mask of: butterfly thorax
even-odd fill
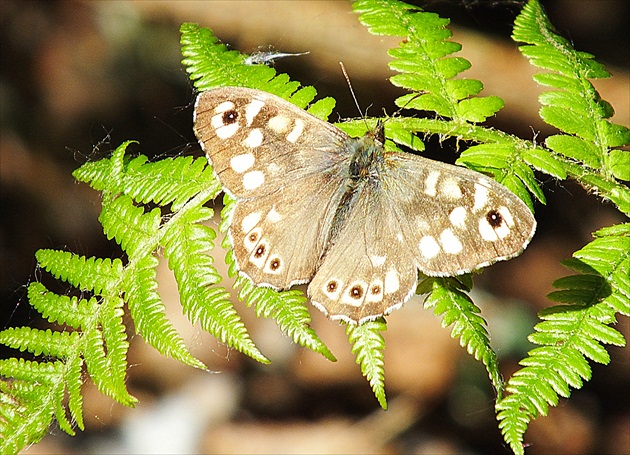
[[[332,225],[324,250],[324,254],[335,241],[342,228],[346,223],[347,216],[352,210],[363,191],[368,187],[368,191],[372,191],[380,185],[380,174],[384,164],[383,129],[380,123],[375,130],[369,132],[360,138],[349,138],[344,145],[351,158],[348,170],[348,176],[345,186],[345,191],[340,200],[333,218]]]
[[[369,180],[373,182],[378,181],[379,176],[384,160],[383,150],[384,136],[384,131],[383,126],[380,122],[375,129],[366,133],[362,138],[349,138],[344,145],[348,150],[351,157],[349,169],[350,186],[358,184],[362,181]]]

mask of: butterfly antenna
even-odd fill
[[[367,119],[366,121],[367,113],[367,109],[365,114],[362,112],[354,91],[349,77],[344,65],[343,62],[339,62],[340,65],[343,73],[348,85],[349,89],[354,101],[357,108],[367,126]]]
[[[354,101],[357,108],[363,117],[365,117],[360,107],[354,91],[351,82],[344,65],[342,62],[339,62],[340,65],[343,73],[348,85],[349,89]]]

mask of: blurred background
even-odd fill
[[[1,0],[0,5],[0,327],[46,325],[25,298],[27,283],[47,277],[36,269],[35,250],[52,247],[96,257],[121,257],[119,248],[103,236],[98,220],[100,195],[72,179],[71,172],[85,162],[100,159],[126,139],[140,140],[132,151],[154,158],[185,155],[202,156],[191,129],[194,91],[180,62],[179,27],[186,20],[211,28],[224,43],[244,53],[272,50],[310,54],[275,61],[275,68],[339,101],[331,120],[359,116],[338,63],[345,64],[361,107],[373,115],[395,112],[392,100],[401,93],[388,83],[387,50],[398,40],[368,35],[346,1],[86,2]],[[334,364],[293,344],[271,321],[255,319],[252,310],[236,304],[257,345],[273,364],[262,366],[214,340],[182,317],[172,276],[164,264],[160,266],[160,289],[171,319],[194,354],[217,373],[201,372],[161,356],[136,336],[130,339],[128,388],[140,401],[135,409],[124,408],[101,395],[89,381],[84,385],[86,430],[71,438],[54,426],[43,441],[25,453],[484,453],[506,453],[493,411],[494,395],[483,367],[470,358],[431,312],[422,309],[422,298],[416,297],[388,318],[385,358],[389,411],[382,411],[353,358],[343,328],[313,310],[313,326],[338,359]],[[491,267],[475,278],[474,300],[482,309],[507,379],[519,365],[515,364],[533,346],[526,343],[538,310],[551,305],[545,297],[555,279],[570,273],[558,263],[589,242],[591,231],[624,220],[618,211],[572,183],[559,184],[541,174],[549,204],[536,206],[540,229],[527,251],[517,259]],[[541,141],[553,132],[537,118],[539,89],[530,78],[534,71],[510,41],[511,25],[522,4],[518,1],[462,1],[415,2],[452,20],[454,39],[465,46],[460,54],[474,65],[464,76],[484,81],[484,93],[501,96],[507,105],[490,124],[522,137]],[[629,349],[609,347],[613,362],[605,368],[594,364],[593,380],[532,425],[526,435],[529,454],[630,454]],[[629,3],[624,0],[545,0],[553,25],[580,50],[593,53],[615,77],[594,82],[601,94],[617,110],[613,121],[630,127]],[[452,162],[457,157],[449,144],[429,150],[428,155]],[[630,332],[627,317],[616,326],[628,339]],[[66,284],[56,283],[55,292],[68,292]],[[3,349],[1,356],[18,354]]]

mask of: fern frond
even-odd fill
[[[186,315],[193,323],[200,321],[202,327],[224,342],[263,363],[270,362],[259,351],[249,337],[246,329],[230,300],[230,295],[224,288],[214,287],[222,279],[213,265],[213,259],[206,253],[213,247],[216,234],[212,229],[195,223],[199,220],[209,218],[210,210],[200,206],[196,210],[189,210],[185,215],[171,221],[163,236],[164,254],[177,280],[182,303]]]
[[[544,143],[552,150],[564,158],[566,171],[584,186],[598,192],[603,198],[610,199],[626,214],[630,214],[630,189],[619,181],[630,176],[630,152],[610,149],[630,144],[630,131],[627,127],[613,123],[609,119],[614,113],[612,106],[601,98],[589,79],[611,77],[604,67],[590,54],[574,50],[569,41],[555,33],[538,0],[531,0],[516,20],[512,39],[528,44],[519,48],[534,66],[552,71],[535,75],[534,79],[540,84],[556,90],[541,93],[539,100],[543,106],[540,111],[541,118],[547,123],[555,127],[563,133],[548,137]]]
[[[61,381],[63,365],[59,362],[51,363],[40,363],[12,358],[0,360],[0,376],[15,378],[10,381],[0,381],[0,453],[14,454],[30,443],[36,443],[46,434],[54,416],[57,398],[60,403],[64,396],[59,397],[55,386]],[[18,379],[23,375],[28,379]],[[73,435],[74,431],[70,429],[69,434]]]
[[[566,304],[547,308],[538,314],[542,320],[535,328],[536,332],[529,337],[530,341],[541,346],[530,351],[527,358],[519,363],[524,367],[515,373],[507,385],[508,396],[497,403],[498,419],[505,439],[516,453],[522,453],[523,436],[529,421],[539,415],[547,415],[549,405],[557,406],[558,396],[569,397],[571,388],[580,389],[584,380],[589,380],[592,373],[587,359],[607,365],[611,358],[602,344],[624,346],[626,342],[622,334],[609,325],[616,323],[616,313],[629,315],[630,308],[630,223],[596,232],[596,239],[574,254],[574,259],[563,262],[566,266],[581,273],[556,280],[554,287],[561,289],[548,295],[551,300]]]
[[[77,180],[90,183],[91,187],[100,191],[107,190],[114,194],[123,193],[128,195],[137,203],[154,203],[161,206],[172,204],[172,211],[177,212],[182,205],[198,193],[200,188],[214,189],[214,196],[220,192],[220,185],[213,175],[212,169],[207,166],[207,160],[202,158],[182,157],[168,158],[152,163],[147,161],[147,157],[142,155],[130,160],[126,157],[125,152],[131,141],[124,143],[116,149],[110,158],[88,163],[75,170],[73,174]]]
[[[464,151],[457,162],[479,172],[489,174],[520,197],[534,211],[529,191],[540,201],[545,202],[544,194],[530,166],[561,178],[567,177],[562,163],[530,142],[521,140],[503,133],[476,125],[497,113],[503,106],[503,101],[495,96],[481,97],[477,95],[484,87],[479,80],[454,78],[472,66],[466,59],[450,56],[461,49],[461,45],[450,40],[453,34],[448,29],[448,20],[398,1],[376,0],[361,0],[354,3],[355,12],[360,14],[360,20],[374,34],[405,37],[398,47],[389,50],[389,54],[395,59],[389,64],[392,69],[401,73],[391,78],[392,83],[415,92],[396,99],[397,106],[434,112],[440,119],[389,119],[387,132],[390,139],[417,150],[423,150],[422,141],[413,136],[423,134],[438,134],[442,137],[455,137],[459,140],[473,141],[479,144]],[[341,128],[347,131],[346,124],[339,124]]]
[[[160,352],[181,362],[199,368],[205,368],[204,364],[190,354],[183,341],[166,316],[165,307],[157,291],[156,269],[159,261],[153,256],[146,256],[129,267],[128,279],[125,285],[127,301],[130,313],[134,321],[136,330],[146,341]]]
[[[460,57],[447,57],[461,49],[461,45],[450,40],[452,33],[447,27],[450,21],[439,17],[437,14],[424,12],[417,8],[398,1],[389,1],[361,0],[354,3],[354,11],[360,15],[359,20],[370,29],[371,34],[406,37],[405,41],[388,52],[394,59],[389,65],[391,69],[403,73],[390,78],[394,85],[409,89],[417,93],[402,96],[396,100],[398,106],[413,109],[432,111],[441,116],[452,119],[456,124],[482,122],[494,115],[503,107],[503,101],[497,96],[475,97],[483,88],[481,81],[470,79],[454,79],[458,74],[470,68],[470,62]]]
[[[366,377],[369,382],[373,392],[383,409],[387,409],[387,404],[384,385],[384,368],[383,351],[385,347],[385,342],[381,334],[388,328],[383,318],[379,318],[373,321],[369,321],[359,325],[346,324],[346,331],[349,341],[352,345],[352,353],[356,355],[356,363],[360,365],[362,374]]]
[[[107,236],[116,240],[127,254],[128,261],[88,258],[67,252],[42,250],[37,253],[40,267],[92,297],[84,298],[57,295],[49,291],[40,283],[32,283],[28,288],[29,303],[51,322],[65,325],[75,330],[65,332],[41,331],[25,328],[7,330],[0,333],[0,343],[43,356],[58,358],[57,362],[20,364],[19,374],[4,364],[3,377],[49,385],[38,389],[43,425],[48,426],[54,416],[64,431],[74,435],[73,424],[83,427],[81,386],[83,363],[93,382],[102,393],[127,406],[132,406],[137,400],[125,389],[128,343],[123,317],[126,302],[138,332],[160,352],[195,367],[205,368],[201,362],[192,356],[166,316],[163,302],[157,292],[156,273],[158,248],[163,248],[178,281],[185,313],[223,341],[260,361],[266,362],[249,337],[225,290],[214,286],[221,279],[205,252],[211,248],[215,232],[198,224],[212,217],[212,210],[202,206],[221,190],[211,170],[203,159],[177,158],[149,164],[144,157],[129,159],[124,155],[129,141],[116,149],[111,158],[86,165],[75,172],[76,177],[103,191],[103,208],[100,218]],[[6,406],[0,410],[8,415],[19,414],[19,397],[6,397]],[[24,441],[40,437],[34,426],[27,426]],[[20,437],[22,427],[10,427],[9,441]],[[164,204],[171,204],[171,212],[161,215]],[[45,378],[45,372],[55,371],[55,378]],[[145,207],[149,203],[160,206],[148,211]]]
[[[180,27],[183,58],[182,63],[185,67],[196,87],[200,91],[219,86],[234,85],[264,90],[279,96],[293,103],[302,108],[306,108],[310,104],[308,112],[326,121],[335,106],[335,99],[328,97],[311,104],[316,95],[316,90],[312,87],[300,87],[300,83],[296,81],[291,81],[285,73],[277,75],[275,70],[265,65],[244,65],[247,56],[236,51],[227,49],[227,47],[219,42],[210,29],[200,27],[196,24],[185,23]]]
[[[100,294],[106,289],[112,289],[116,287],[123,272],[123,262],[119,259],[114,259],[88,258],[71,253],[57,250],[42,249],[36,252],[36,258],[40,266],[51,274],[56,278],[67,282],[77,288],[88,291],[92,291],[96,294]]]
[[[470,275],[466,275],[456,278],[426,278],[421,281],[416,292],[428,294],[424,303],[425,308],[433,308],[434,314],[442,317],[442,327],[446,328],[452,325],[451,336],[459,339],[461,346],[466,348],[469,354],[477,360],[482,362],[486,369],[498,396],[501,397],[503,392],[503,381],[498,366],[498,360],[496,354],[491,347],[485,320],[478,314],[482,311],[477,307],[466,293],[472,286],[472,279]]]

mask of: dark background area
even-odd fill
[[[28,282],[43,279],[58,292],[68,292],[67,285],[53,281],[36,268],[34,253],[41,248],[63,249],[89,256],[119,258],[121,250],[103,236],[98,220],[100,194],[74,181],[70,173],[84,162],[104,158],[125,139],[139,140],[133,151],[154,158],[183,155],[202,156],[191,129],[194,91],[180,62],[179,27],[184,20],[212,28],[221,41],[245,53],[271,49],[310,54],[276,61],[275,68],[339,101],[331,120],[359,116],[337,62],[345,64],[361,107],[374,115],[396,111],[392,100],[402,92],[389,85],[386,50],[398,40],[368,35],[347,3],[338,1],[139,2],[1,1],[0,10],[0,327],[46,325],[25,299]],[[171,275],[161,265],[160,288],[171,317],[195,354],[220,375],[200,372],[160,357],[138,337],[131,338],[129,388],[141,401],[134,411],[112,403],[87,382],[85,396],[86,431],[71,439],[56,428],[28,453],[266,452],[409,453],[506,453],[493,412],[493,394],[482,366],[473,361],[417,298],[388,318],[385,374],[390,410],[382,412],[353,359],[342,328],[312,310],[314,327],[339,360],[335,365],[294,345],[269,321],[255,319],[252,310],[237,304],[255,342],[273,362],[271,366],[257,365],[183,321]],[[476,278],[475,302],[482,308],[507,379],[517,367],[516,363],[532,346],[525,341],[535,322],[535,312],[551,304],[545,297],[555,279],[570,273],[558,263],[589,241],[593,230],[624,220],[615,209],[570,182],[559,185],[546,176],[539,176],[546,188],[547,206],[537,205],[538,233],[528,250],[516,260],[495,265]],[[523,3],[510,1],[417,1],[421,7],[452,19],[454,39],[465,46],[461,54],[474,65],[464,76],[483,81],[486,94],[504,97],[507,105],[490,124],[528,139],[542,140],[554,131],[537,119],[539,87],[530,79],[534,71],[510,41],[511,24]],[[629,350],[610,347],[611,366],[594,366],[593,380],[532,425],[526,436],[530,453],[630,453],[630,415],[627,405]],[[623,0],[557,0],[544,2],[554,26],[580,50],[593,53],[614,76],[594,83],[616,110],[614,121],[630,127],[629,3]],[[449,145],[431,145],[429,156],[452,162],[456,155]],[[616,326],[629,338],[628,320]]]

